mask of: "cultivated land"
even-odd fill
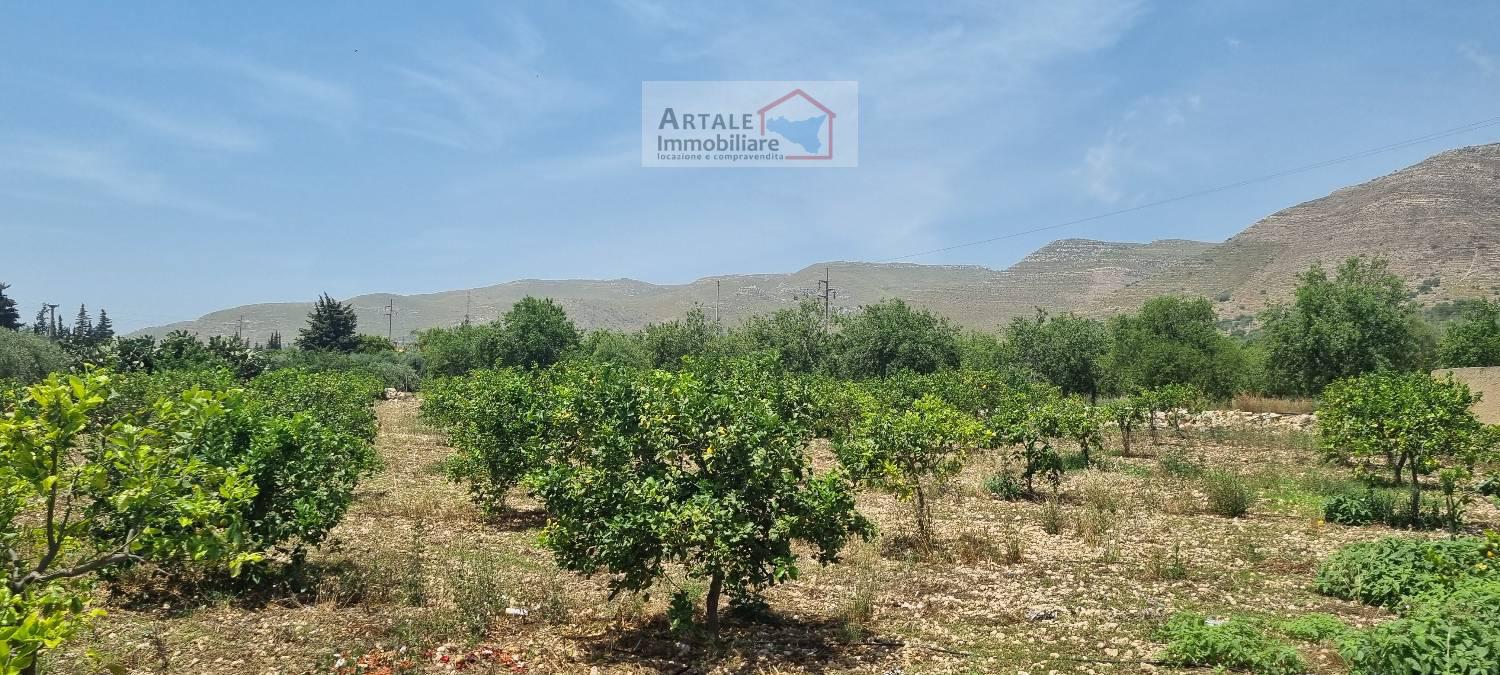
[[[543,519],[535,504],[518,499],[512,517],[487,521],[434,467],[452,451],[419,421],[415,399],[379,403],[381,473],[360,485],[357,503],[329,541],[314,553],[304,588],[252,603],[229,598],[158,595],[130,607],[104,600],[110,614],[47,659],[48,673],[327,673],[344,657],[348,674],[362,656],[369,672],[444,672],[463,654],[475,659],[465,672],[601,673],[808,672],[895,673],[1099,673],[1173,670],[1150,663],[1162,646],[1151,637],[1154,626],[1176,609],[1286,617],[1328,611],[1359,627],[1390,618],[1384,611],[1317,595],[1311,588],[1317,563],[1341,545],[1391,534],[1390,528],[1328,525],[1319,518],[1323,496],[1348,486],[1349,471],[1318,463],[1309,433],[1278,425],[1163,432],[1159,444],[1138,438],[1134,457],[1108,456],[1103,469],[1069,472],[1057,503],[999,502],[982,488],[1001,461],[977,456],[935,502],[940,550],[926,559],[905,547],[911,521],[909,504],[876,492],[861,494],[859,508],[879,524],[877,539],[847,549],[842,563],[825,568],[805,560],[802,578],[769,592],[771,615],[756,622],[728,619],[721,648],[689,645],[671,637],[664,620],[666,596],[684,582],[672,579],[647,601],[626,595],[607,602],[605,582],[559,571],[535,541]],[[1209,513],[1197,469],[1231,469],[1255,486],[1258,497],[1246,519],[1228,519]],[[1345,672],[1331,645],[1298,644],[1314,673]],[[1466,525],[1471,531],[1500,528],[1500,512],[1482,500],[1471,507]],[[823,445],[810,449],[817,464],[831,463]]]

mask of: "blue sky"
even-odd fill
[[[0,272],[29,319],[42,301],[107,307],[119,327],[136,329],[238,304],[379,292],[417,293],[486,285],[519,278],[633,278],[676,283],[714,274],[789,271],[823,260],[879,260],[1116,210],[1500,115],[1500,3],[1274,2],[1151,3],[1117,0],[922,3],[834,2],[679,3],[621,0],[617,2],[455,3],[6,3],[0,10]],[[860,88],[860,166],[851,170],[642,169],[638,155],[642,80],[756,80],[857,80]],[[1056,237],[1220,240],[1278,209],[1399,168],[1445,148],[1500,140],[1493,127],[1312,172],[1083,225],[917,258],[915,262],[1005,266]]]

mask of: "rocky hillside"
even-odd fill
[[[817,290],[819,280],[829,275],[837,294],[832,307],[841,311],[895,296],[946,315],[965,326],[990,329],[1013,316],[1030,314],[1036,305],[1055,310],[1071,308],[1145,278],[1168,264],[1212,247],[1209,243],[1171,240],[1142,244],[1101,242],[1075,239],[1051,243],[1003,272],[984,267],[834,262],[814,265],[790,274],[734,275],[700,279],[683,285],[660,285],[631,280],[523,280],[481,288],[411,296],[372,294],[350,298],[365,332],[384,334],[387,326],[385,307],[393,299],[397,310],[393,332],[399,339],[418,329],[459,324],[467,312],[476,323],[494,319],[526,294],[557,299],[580,325],[587,328],[634,328],[683,316],[697,305],[713,316],[716,280],[719,286],[720,309],[725,325],[735,325],[748,316],[790,306]],[[233,334],[241,316],[244,320],[243,334],[252,341],[263,341],[274,330],[289,340],[304,323],[311,302],[248,305],[215,312],[194,320],[145,329],[137,333],[159,335],[179,328],[204,335]]]
[[[1270,301],[1287,297],[1295,283],[1295,276],[1317,261],[1329,267],[1354,254],[1379,255],[1390,259],[1393,270],[1408,279],[1424,303],[1492,293],[1500,288],[1500,143],[1446,151],[1405,169],[1272,214],[1220,245],[1172,263],[1162,270],[1090,304],[1090,313],[1106,314],[1138,306],[1145,298],[1164,293],[1185,293],[1225,299],[1217,303],[1220,315],[1229,317],[1256,312]]]
[[[1002,272],[984,267],[836,262],[813,265],[794,273],[720,276],[678,285],[660,285],[631,280],[523,280],[481,288],[411,296],[376,294],[352,298],[363,330],[383,334],[386,327],[385,305],[393,298],[398,309],[393,333],[400,338],[422,328],[458,324],[468,312],[474,321],[491,321],[524,295],[549,296],[561,302],[580,325],[587,328],[632,328],[679,317],[697,305],[712,315],[717,280],[724,323],[733,326],[748,316],[790,306],[816,289],[818,280],[829,274],[838,293],[833,307],[843,310],[897,296],[947,316],[964,326],[988,329],[1040,307],[1102,315],[1131,310],[1149,297],[1169,293],[1199,295],[1215,299],[1219,315],[1229,318],[1251,314],[1291,293],[1296,275],[1318,260],[1331,266],[1353,254],[1381,255],[1389,258],[1395,271],[1409,279],[1425,303],[1500,291],[1500,144],[1448,150],[1411,167],[1272,214],[1222,244],[1171,239],[1142,244],[1069,239],[1052,242]],[[206,335],[233,333],[242,315],[248,339],[260,342],[275,329],[290,339],[303,324],[311,303],[281,303],[231,308],[189,321],[139,331],[156,335],[180,328]]]

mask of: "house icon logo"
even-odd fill
[[[784,160],[833,160],[833,135],[836,113],[799,87],[758,109],[760,136],[765,137],[769,131],[780,136],[793,146],[800,148],[808,154],[785,154]]]

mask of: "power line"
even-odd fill
[[[1151,202],[1059,223],[1029,229],[876,261],[880,263],[899,261],[1003,240],[1040,232],[1072,226],[1216,193],[1330,166],[1446,137],[1494,126],[1500,125],[1500,117],[1493,117],[1461,126],[1397,142],[1310,164],[1304,165]]]

